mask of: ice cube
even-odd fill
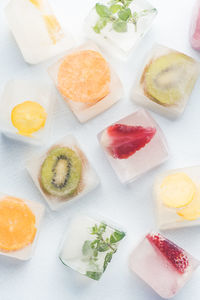
[[[195,3],[194,11],[192,15],[191,21],[190,36],[190,42],[192,47],[196,50],[200,51],[200,1],[198,0],[196,0],[196,5]]]
[[[2,255],[14,258],[21,260],[28,260],[33,256],[40,227],[41,220],[44,214],[44,206],[38,202],[21,199],[1,193],[0,192],[0,232],[2,229],[4,234],[6,230],[4,221],[7,225],[9,221],[10,227],[10,232],[12,232],[12,240],[15,244],[10,243],[10,240],[8,245],[2,240],[4,236],[1,232],[0,236],[0,245],[12,247],[12,249],[16,248],[16,250],[4,251],[0,248],[0,255]],[[26,226],[26,230],[27,231],[23,232],[23,240],[21,236],[19,240],[15,237],[13,237],[13,232],[15,232],[18,238],[19,234],[20,235],[18,226],[24,226],[24,224],[18,224],[23,221],[23,217],[24,211],[20,211],[19,207],[15,210],[15,205],[12,204],[22,203],[23,210],[25,206],[26,208],[31,211],[35,218],[35,222],[34,226],[36,229],[36,233],[34,234],[34,238],[31,243],[27,244],[25,247],[21,247],[16,243],[18,242],[23,244],[24,238],[28,237],[28,231],[29,227],[28,220],[28,213],[26,209],[26,217],[24,220]],[[8,201],[12,201],[11,205]],[[6,211],[3,210],[6,206]],[[30,226],[34,225],[31,222]],[[18,216],[21,219],[17,219]]]
[[[105,59],[103,55],[95,44],[89,42],[77,48],[67,52],[63,58],[49,68],[49,73],[62,96],[72,111],[80,122],[85,122],[108,109],[122,97],[123,91],[121,81],[109,63]]]
[[[150,3],[145,0],[139,0],[129,1],[129,8],[123,8],[123,3],[114,6],[107,0],[99,2],[96,5],[91,11],[86,19],[84,28],[85,32],[85,35],[93,40],[102,47],[113,55],[115,55],[122,59],[127,59],[132,51],[143,37],[148,31],[151,27],[153,21],[157,13],[157,11]],[[106,10],[100,5],[106,5],[107,7],[111,7],[112,13],[112,19],[121,19],[118,21],[107,21],[108,19],[111,20],[111,18],[102,17],[99,17],[106,13],[110,16],[110,10]],[[129,13],[131,10],[132,17],[131,19]],[[121,15],[120,18],[117,17]]]
[[[132,93],[132,99],[137,103],[169,118],[175,118],[182,114],[198,77],[200,72],[200,64],[192,58],[182,53],[160,45],[154,45],[142,67],[133,86]]]
[[[98,135],[99,141],[111,165],[119,179],[123,183],[128,183],[135,180],[144,173],[164,162],[168,157],[168,151],[165,138],[160,128],[150,115],[149,113],[142,109],[141,109],[121,119],[104,130]]]
[[[156,180],[154,186],[154,194],[156,211],[157,223],[158,227],[163,230],[177,228],[192,226],[200,224],[200,166],[195,166],[174,170],[172,170],[159,175]]]
[[[149,233],[142,241],[134,250],[131,255],[130,262],[130,269],[134,272],[143,280],[157,293],[163,298],[167,299],[173,297],[185,284],[191,277],[195,269],[199,266],[199,262],[188,253],[184,250],[175,244],[158,233]]]
[[[11,0],[5,10],[10,29],[13,34],[16,41],[21,51],[25,61],[31,64],[36,64],[57,55],[66,50],[72,47],[74,43],[69,33],[63,31],[50,6],[47,0]]]
[[[27,169],[35,184],[52,210],[58,210],[67,204],[71,200],[79,199],[97,187],[99,180],[97,174],[91,166],[87,158],[81,149],[75,138],[71,135],[67,135],[58,141],[49,149],[38,155],[33,155],[31,159],[27,163]]]
[[[49,137],[51,130],[52,118],[53,110],[55,99],[55,94],[53,88],[49,85],[36,81],[16,80],[12,80],[7,83],[5,87],[1,98],[0,107],[1,114],[0,119],[0,126],[3,133],[7,136],[23,142],[38,145],[44,144]],[[22,109],[20,109],[18,113],[14,114],[14,109],[19,108],[20,103],[22,105]],[[23,111],[28,101],[29,111]],[[31,124],[29,129],[27,126],[30,120],[30,113],[32,118]],[[39,106],[39,108],[35,110],[35,106]],[[38,123],[36,127],[36,119],[38,119]],[[17,126],[15,123],[16,119],[18,121]],[[26,119],[27,123],[24,123]],[[43,113],[43,116],[40,114]]]
[[[106,269],[117,249],[121,240],[125,237],[125,233],[107,224],[104,220],[100,221],[84,215],[79,215],[73,219],[68,228],[67,233],[63,241],[59,257],[63,264],[84,275],[90,278],[98,281]]]

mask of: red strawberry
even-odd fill
[[[184,273],[187,268],[189,264],[189,261],[187,256],[184,250],[176,245],[174,243],[160,235],[161,234],[148,234],[146,237],[152,245],[156,247],[171,263],[177,270],[180,273]]]
[[[148,143],[149,143],[155,134],[157,129],[150,127],[145,128],[141,126],[130,126],[122,124],[116,124],[109,127],[108,126],[107,133],[108,135],[111,139],[110,146],[109,144],[108,148],[111,154],[114,158],[125,159],[129,157],[142,148]]]

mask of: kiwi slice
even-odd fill
[[[75,151],[70,148],[66,147],[56,147],[50,151],[48,155],[42,164],[40,178],[41,185],[45,192],[49,193],[51,195],[61,197],[65,197],[72,196],[77,190],[80,183],[81,178],[82,166],[82,162],[79,156]]]
[[[189,93],[192,89],[195,81],[194,70],[194,63],[193,59],[181,53],[175,52],[162,56],[152,61],[145,69],[144,73],[142,77],[142,81],[144,85],[144,89],[147,96],[152,100],[162,105],[168,106],[173,105],[182,100],[184,94]]]

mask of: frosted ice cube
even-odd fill
[[[21,80],[10,80],[6,85],[3,92],[0,103],[0,109],[1,113],[0,118],[0,127],[3,133],[7,136],[23,142],[37,145],[44,144],[49,137],[51,129],[53,109],[55,100],[55,94],[53,88],[49,85],[41,82]],[[18,133],[18,129],[13,126],[11,119],[11,113],[15,106],[26,101],[30,101],[38,103],[43,107],[47,115],[45,126],[35,132],[33,132],[31,136],[22,135]]]
[[[74,43],[69,33],[63,31],[52,10],[47,0],[10,0],[10,1],[5,10],[9,26],[19,47],[21,51],[25,61],[31,64],[36,64],[57,55],[66,50],[72,47]]]
[[[110,65],[111,64],[107,64],[110,70],[110,74],[109,93],[102,99],[95,103],[86,103],[74,101],[68,98],[64,95],[61,94],[63,98],[67,103],[70,108],[74,114],[81,123],[85,122],[101,113],[109,108],[121,98],[123,94],[123,89],[122,84],[118,76]],[[94,43],[89,42],[79,47],[74,49],[67,52],[64,57],[59,60],[56,64],[52,65],[49,69],[49,73],[58,89],[58,75],[60,67],[63,62],[67,56],[73,53],[79,53],[79,51],[91,50],[100,53],[103,57],[103,55],[98,48]],[[85,72],[82,72],[82,80],[84,83],[84,76],[86,76]],[[73,71],[72,74],[73,76]],[[91,84],[92,86],[92,81]],[[87,77],[86,78],[87,81]]]
[[[3,253],[0,249],[0,255],[6,256],[14,258],[21,260],[27,260],[31,258],[33,256],[36,245],[37,240],[40,228],[40,225],[44,214],[45,208],[44,210],[44,205],[40,204],[39,202],[26,200],[24,199],[19,199],[22,200],[26,204],[35,216],[35,226],[37,230],[34,240],[30,245],[26,246],[26,247],[16,251],[4,252]],[[6,197],[14,197],[12,196],[1,193],[0,194],[0,201],[1,201]]]
[[[168,151],[165,138],[160,128],[150,115],[149,113],[142,109],[141,109],[121,119],[98,134],[98,139],[111,165],[119,179],[123,183],[128,183],[135,180],[144,173],[164,162],[168,157]]]
[[[163,298],[167,299],[173,297],[185,284],[191,277],[196,268],[199,266],[199,262],[188,253],[184,250],[158,233],[149,233],[134,250],[131,255],[130,262],[130,269],[134,272],[143,280],[157,293]]]
[[[160,45],[154,45],[143,65],[133,86],[131,95],[133,100],[134,101],[139,104],[163,115],[169,118],[175,118],[182,114],[198,77],[200,72],[200,64],[192,58],[182,53]]]
[[[90,38],[94,41],[112,54],[117,56],[123,59],[127,59],[129,55],[147,32],[151,27],[153,21],[156,16],[157,11],[150,3],[145,0],[135,0],[129,3],[129,7],[138,25],[134,25],[131,21],[127,22],[127,31],[123,32],[118,32],[112,28],[113,22],[107,22],[106,26],[101,29],[99,33],[95,32],[94,27],[99,21],[102,24],[95,8],[92,9],[88,17],[86,18],[84,27],[86,36]],[[108,0],[100,1],[100,4],[111,5]],[[119,11],[115,11],[114,18],[118,18]]]
[[[190,37],[190,42],[192,47],[196,50],[200,51],[200,1],[198,0],[196,0],[196,2],[192,16],[191,20]]]
[[[59,257],[63,264],[82,274],[87,276],[92,279],[99,280],[108,265],[112,259],[114,254],[117,250],[120,241],[125,237],[125,233],[107,224],[104,220],[100,221],[84,215],[80,215],[74,218],[68,227],[67,233],[64,239],[59,256]],[[102,237],[103,241],[94,233],[102,233]]]
[[[52,210],[57,210],[68,204],[69,200],[77,200],[91,191],[96,188],[99,183],[99,179],[96,173],[90,164],[86,156],[81,149],[75,138],[71,135],[67,135],[58,141],[50,148],[39,155],[33,155],[31,159],[27,163],[27,169],[33,181]],[[44,173],[46,174],[45,179],[42,178],[42,167],[47,158],[52,150],[64,148],[70,150],[66,153],[55,152],[48,162],[48,170],[46,165]],[[52,170],[54,170],[54,174],[50,178]]]
[[[159,175],[156,179],[154,186],[154,193],[156,212],[157,222],[158,228],[164,230],[168,229],[185,227],[199,225],[200,223],[200,166],[189,167],[180,169],[172,170]]]

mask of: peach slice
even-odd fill
[[[47,115],[44,109],[39,103],[30,101],[26,101],[22,103],[17,105],[16,105],[13,109],[11,113],[11,120],[14,127],[18,129],[18,133],[22,135],[29,136],[33,133],[44,127],[46,120]]]
[[[109,65],[100,53],[96,51],[92,50],[83,50],[67,55],[62,62],[59,68],[58,75],[58,88],[60,92],[64,98],[69,99],[73,101],[80,102],[93,105],[108,95],[110,91],[110,84],[111,78]]]
[[[5,252],[15,251],[23,248],[32,243],[34,239],[37,230],[35,226],[36,221],[35,216],[30,209],[26,203],[22,200],[17,198],[11,197],[4,197],[0,202],[0,251]]]
[[[189,204],[193,199],[195,195],[196,191],[196,186],[189,176],[188,177],[185,173],[179,172],[177,173],[171,174],[165,177],[161,184],[160,189],[160,196],[162,201],[164,205],[169,206],[167,207],[178,208],[183,207]]]

